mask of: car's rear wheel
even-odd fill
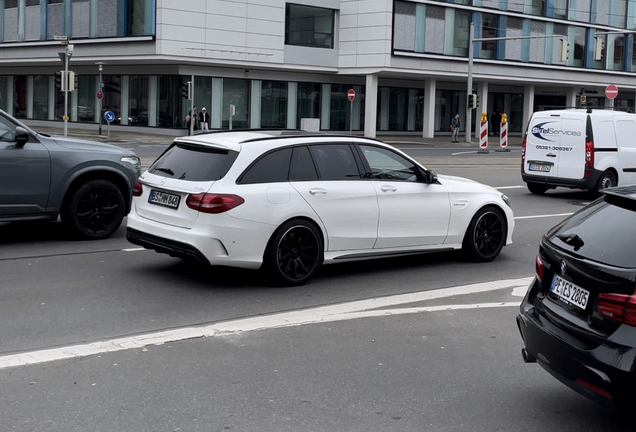
[[[498,256],[505,244],[506,238],[506,224],[505,219],[500,210],[493,207],[485,207],[478,211],[470,222],[463,241],[463,250],[472,261],[479,262],[486,262],[491,261]]]
[[[71,195],[67,199],[61,213],[63,223],[77,236],[84,239],[102,239],[111,236],[120,226],[125,215],[125,203],[123,195],[117,186],[108,180],[90,180],[71,191]]]
[[[283,224],[276,232],[270,241],[265,252],[264,261],[264,268],[278,284],[290,286],[305,284],[315,273],[322,263],[324,254],[323,247],[323,240],[317,227],[308,221],[297,219]]]
[[[613,172],[608,170],[608,171],[603,172],[595,186],[592,191],[597,193],[600,190],[617,186],[617,181],[616,176]]]
[[[543,194],[548,190],[548,186],[538,183],[527,183],[528,190],[533,194],[537,194],[539,195]]]

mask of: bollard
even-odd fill
[[[481,116],[480,133],[480,150],[478,150],[478,153],[489,153],[488,146],[488,118],[486,112],[482,112]]]
[[[507,116],[504,112],[501,117],[500,134],[500,145],[501,149],[497,151],[508,152],[511,150],[507,148],[508,134],[507,135],[508,124],[507,120]]]

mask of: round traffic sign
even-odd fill
[[[104,117],[107,123],[111,123],[115,118],[115,117],[114,113],[110,111],[106,111],[104,114]]]
[[[618,89],[615,85],[611,84],[607,86],[605,90],[605,94],[607,98],[612,99],[616,98],[618,94]]]
[[[102,91],[98,91],[96,95],[97,99],[103,99],[104,95]]]
[[[349,100],[349,101],[353,101],[355,98],[355,90],[353,89],[349,89],[351,90],[348,90],[347,96]]]

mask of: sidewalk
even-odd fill
[[[68,136],[73,137],[101,142],[108,142],[116,145],[126,143],[130,144],[141,143],[169,144],[178,136],[183,136],[183,131],[179,130],[173,135],[167,134],[159,134],[150,132],[141,132],[121,130],[111,130],[109,140],[107,129],[103,126],[101,135],[98,134],[98,125],[94,125],[93,129],[85,129],[75,128],[69,125],[68,130]],[[460,143],[452,143],[450,135],[431,138],[424,138],[413,135],[377,135],[375,139],[391,144],[405,144],[439,146],[446,146],[475,148],[479,148],[479,140],[473,136],[471,144],[466,143],[463,135],[459,137]],[[60,127],[46,126],[31,126],[35,131],[48,134],[54,136],[63,136],[63,129]],[[499,137],[489,136],[488,145],[489,149],[494,149],[499,148]],[[511,147],[521,147],[522,137],[509,137],[508,145]]]

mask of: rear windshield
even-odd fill
[[[576,255],[608,265],[627,268],[636,268],[636,215],[636,211],[610,204],[603,199],[599,199],[575,215],[549,237],[551,243]]]
[[[148,171],[153,174],[165,177],[193,181],[212,181],[222,179],[230,168],[238,155],[238,152],[184,143],[175,143],[158,158]]]

